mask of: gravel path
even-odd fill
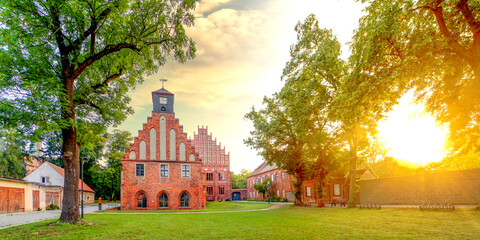
[[[46,210],[44,211],[38,211],[24,212],[12,213],[0,214],[0,229],[21,225],[28,223],[31,223],[51,219],[59,218],[62,210]],[[98,206],[86,206],[84,209],[84,214],[88,213],[92,213],[98,210]],[[106,209],[107,205],[103,204],[103,209]],[[107,206],[112,208],[114,206]],[[112,205],[114,204],[107,204]]]

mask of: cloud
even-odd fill
[[[197,14],[202,14],[206,12],[208,12],[221,5],[231,2],[231,0],[202,0],[202,1],[198,3],[198,6],[195,12]]]

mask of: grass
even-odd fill
[[[477,239],[480,234],[480,211],[460,209],[453,212],[443,211],[420,211],[416,209],[402,209],[390,208],[379,210],[336,208],[303,208],[289,205],[281,208],[267,211],[239,212],[232,213],[172,214],[113,215],[87,214],[85,219],[93,225],[84,224],[80,225],[52,224],[52,220],[0,230],[0,238],[5,239],[150,239]]]
[[[127,213],[155,213],[176,212],[193,212],[216,211],[230,211],[245,210],[262,209],[266,208],[272,204],[265,203],[255,203],[233,202],[206,202],[206,208],[198,210],[125,210],[121,211],[115,210],[106,210],[103,212],[120,213],[124,212]]]

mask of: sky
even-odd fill
[[[159,79],[166,78],[165,88],[175,94],[175,113],[188,137],[192,137],[198,126],[208,126],[209,133],[230,152],[231,170],[237,173],[242,169],[253,170],[263,161],[256,151],[246,146],[243,142],[253,129],[252,124],[243,117],[252,107],[261,108],[262,98],[280,90],[284,83],[280,79],[285,63],[290,59],[289,49],[296,41],[295,25],[306,18],[311,13],[315,14],[321,28],[330,28],[343,45],[342,58],[347,59],[350,53],[348,45],[365,7],[360,3],[350,0],[300,0],[296,1],[286,0],[203,0],[197,4],[195,26],[187,29],[187,34],[196,42],[197,50],[195,59],[182,64],[170,61],[155,74],[145,77],[146,81],[129,94],[132,99],[130,104],[136,112],[128,118],[118,129],[130,131],[135,137],[152,110],[151,92],[161,88],[162,84]]]

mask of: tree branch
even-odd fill
[[[106,86],[112,81],[122,76],[123,74],[121,69],[120,72],[121,73],[114,74],[106,78],[103,82],[92,86],[91,88],[94,90],[96,90],[102,87]]]
[[[460,11],[467,22],[473,34],[480,34],[480,22],[476,21],[475,17],[469,8],[467,0],[460,0],[457,4],[456,6]]]
[[[448,29],[446,25],[445,20],[443,13],[443,7],[439,6],[442,1],[443,3],[443,0],[437,0],[435,5],[434,7],[426,6],[420,6],[412,10],[413,11],[420,9],[426,9],[430,11],[434,14],[436,21],[439,27],[440,33],[447,39],[447,43],[454,53],[458,54],[459,56],[468,61],[470,61],[470,57],[469,56],[466,52],[467,50],[456,41],[449,30]],[[458,3],[460,4],[460,2],[464,0],[462,0]]]
[[[86,59],[81,63],[78,66],[73,73],[71,77],[75,79],[89,66],[95,62],[108,55],[119,51],[123,49],[130,49],[138,53],[141,52],[141,48],[140,50],[136,45],[127,43],[119,43],[121,44],[113,45],[108,45],[101,51],[91,56]]]

